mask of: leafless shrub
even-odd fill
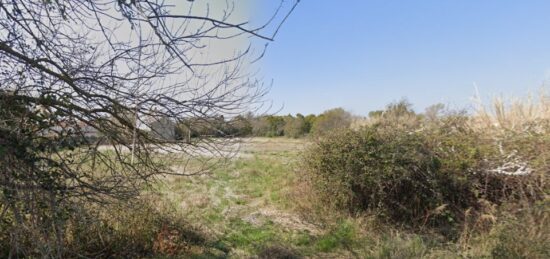
[[[152,123],[161,119],[178,124],[192,119],[207,122],[222,115],[232,116],[261,106],[265,88],[246,72],[248,65],[262,55],[249,46],[239,49],[231,48],[218,49],[232,41],[247,41],[250,37],[271,41],[298,1],[288,7],[282,3],[267,23],[254,27],[232,15],[237,10],[235,3],[228,1],[221,7],[190,1],[174,5],[158,0],[121,1],[117,0],[87,1],[5,1],[0,2],[0,161],[0,217],[10,245],[9,255],[44,255],[62,257],[64,222],[72,215],[75,202],[107,203],[112,199],[129,199],[157,175],[171,173],[184,174],[188,171],[174,171],[153,155],[153,151],[178,152],[177,160],[185,160],[195,156],[202,157],[205,165],[212,165],[207,160],[216,161],[230,153],[233,140],[220,140],[203,136],[192,139],[176,139]],[[208,168],[201,166],[191,173],[200,173]],[[109,145],[108,151],[100,150],[100,144]],[[24,245],[21,241],[28,238],[34,242]],[[214,52],[221,52],[223,56],[215,59]]]

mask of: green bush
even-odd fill
[[[444,195],[438,185],[443,179],[437,179],[445,175],[439,173],[441,162],[429,149],[423,136],[419,134],[402,134],[387,138],[380,135],[375,129],[370,128],[361,132],[347,131],[340,133],[334,133],[320,141],[310,152],[306,160],[307,168],[314,173],[314,181],[322,196],[338,207],[347,209],[353,212],[364,210],[371,210],[395,221],[403,222],[420,223],[429,211],[445,204]]]
[[[460,117],[450,117],[445,121],[441,121],[437,124],[415,128],[392,128],[378,125],[367,127],[357,131],[347,130],[332,133],[320,139],[309,148],[304,160],[305,167],[320,197],[337,208],[347,210],[353,213],[366,211],[374,213],[391,222],[420,227],[429,226],[452,230],[463,220],[465,210],[469,208],[477,208],[480,198],[495,203],[514,198],[533,200],[543,197],[541,188],[526,188],[535,185],[532,181],[536,176],[514,176],[492,173],[491,170],[502,163],[503,158],[493,140],[485,139],[481,135],[465,127]]]

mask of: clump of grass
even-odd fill
[[[308,234],[293,230],[285,230],[274,223],[269,221],[259,225],[250,223],[237,218],[230,220],[225,233],[223,236],[222,241],[234,251],[241,251],[239,256],[250,255],[256,255],[261,258],[299,258],[302,251],[306,251],[311,244],[313,238]]]
[[[421,258],[426,257],[429,251],[429,247],[425,243],[419,236],[415,236],[411,238],[405,238],[398,236],[387,236],[382,238],[375,248],[370,254],[367,258]]]
[[[548,129],[550,118],[550,95],[543,87],[536,97],[530,96],[528,98],[507,100],[503,97],[494,98],[491,106],[484,105],[478,96],[474,101],[476,102],[476,109],[474,114],[471,118],[471,126],[481,131],[491,130],[495,134],[502,132],[509,131],[517,133],[522,133],[526,131],[533,131],[541,133],[549,133]]]
[[[273,226],[269,224],[262,226],[255,226],[247,222],[243,221],[239,219],[235,219],[230,222],[229,228],[230,232],[225,239],[229,243],[235,247],[239,247],[241,249],[245,249],[250,251],[254,251],[265,245],[270,242],[276,241],[275,239],[277,235],[275,230]]]
[[[330,252],[337,249],[342,248],[350,249],[354,247],[357,243],[357,230],[355,225],[347,221],[343,221],[338,223],[334,228],[324,235],[318,238],[315,242],[315,247],[317,251],[324,252]]]

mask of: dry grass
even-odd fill
[[[541,89],[537,95],[529,95],[529,97],[524,99],[499,97],[495,97],[491,105],[485,105],[479,98],[475,98],[476,109],[471,119],[471,125],[474,129],[483,130],[491,130],[496,133],[504,131],[510,131],[520,133],[527,131],[532,131],[538,133],[548,133],[548,121],[550,121],[550,95],[549,91],[545,89]]]
[[[307,143],[303,139],[299,139],[280,137],[273,138],[261,137],[255,137],[253,138],[245,138],[242,143],[240,151],[244,153],[255,154],[261,154],[292,151],[293,152],[302,150],[306,147]]]

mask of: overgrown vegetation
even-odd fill
[[[203,232],[177,214],[177,212],[166,203],[158,202],[158,198],[143,196],[135,200],[124,203],[113,203],[93,207],[88,204],[79,204],[66,213],[63,237],[63,245],[66,249],[56,256],[65,258],[88,257],[95,258],[126,257],[141,257],[190,253],[194,251],[203,251],[209,246],[208,241]],[[7,258],[11,255],[17,257],[24,251],[26,257],[39,257],[44,254],[50,254],[54,252],[55,247],[50,246],[48,240],[40,239],[48,236],[41,233],[32,233],[38,229],[27,228],[16,230],[9,228],[10,222],[3,221],[0,236],[0,257]],[[34,250],[14,251],[10,241],[14,236],[14,231],[18,231],[23,237],[20,244],[22,248],[34,247]]]
[[[205,175],[166,177],[150,189],[143,189],[140,196],[122,203],[90,205],[78,203],[68,208],[64,226],[64,250],[60,257],[247,258],[317,258],[548,258],[550,249],[548,186],[546,182],[550,160],[548,128],[543,127],[544,120],[526,123],[525,129],[481,128],[477,116],[458,112],[434,112],[435,116],[415,113],[407,103],[397,103],[374,115],[360,127],[333,130],[307,138],[254,138],[242,143],[237,157]],[[28,236],[22,242],[33,243],[37,250],[25,254],[32,257],[50,253],[47,241],[34,238],[46,236],[41,234],[25,235],[33,229],[20,229],[19,236]],[[0,258],[10,255],[11,222],[1,221]],[[180,166],[167,154],[156,154],[156,159],[172,166]],[[102,151],[104,155],[114,155],[112,151]]]
[[[386,110],[375,113],[360,128],[333,132],[317,139],[304,156],[305,175],[304,180],[310,183],[313,191],[320,197],[320,203],[353,217],[375,216],[377,222],[408,232],[440,235],[446,240],[472,246],[473,242],[486,241],[486,247],[474,252],[475,255],[517,258],[545,258],[550,244],[545,236],[548,231],[541,225],[548,220],[548,185],[545,179],[550,171],[550,137],[547,126],[549,115],[543,113],[548,102],[543,98],[536,110],[540,113],[536,116],[505,118],[521,113],[517,104],[511,108],[513,112],[506,113],[501,103],[497,102],[496,123],[479,124],[485,120],[494,121],[489,112],[481,110],[475,115],[453,112],[440,113],[441,107],[436,107],[428,114],[415,114],[406,102],[389,105]],[[519,234],[519,226],[523,227],[526,235]],[[461,253],[468,254],[472,252],[459,249]]]
[[[305,160],[307,168],[320,195],[337,207],[346,209],[353,212],[368,211],[378,214],[381,218],[415,226],[458,226],[463,220],[465,210],[469,208],[479,208],[478,203],[481,199],[497,204],[512,200],[523,200],[529,202],[543,199],[545,186],[541,179],[548,168],[535,167],[536,161],[541,159],[550,143],[544,140],[536,151],[531,148],[532,141],[520,139],[508,140],[500,144],[504,150],[511,150],[510,145],[518,146],[518,140],[529,146],[522,150],[537,156],[535,160],[529,161],[529,168],[516,168],[523,171],[495,172],[510,155],[506,152],[501,154],[497,144],[491,139],[487,139],[473,131],[456,124],[461,118],[450,117],[445,119],[436,125],[427,125],[422,128],[399,128],[376,125],[366,127],[360,130],[346,130],[332,133],[321,139],[309,152]]]
[[[160,188],[162,200],[175,206],[174,210],[182,218],[200,228],[203,240],[178,251],[172,255],[240,258],[254,256],[262,258],[290,258],[313,257],[346,258],[480,258],[547,258],[549,245],[547,188],[545,179],[548,168],[548,138],[529,132],[506,132],[507,138],[490,138],[470,125],[472,117],[461,113],[452,113],[427,121],[425,117],[408,113],[407,121],[392,118],[385,121],[380,118],[360,130],[342,130],[317,138],[315,143],[282,138],[255,139],[241,150],[242,157],[206,176],[168,179]],[[324,166],[333,170],[316,180],[309,172],[305,178],[303,164],[299,158],[300,149],[308,146],[306,160],[316,158],[310,165]],[[324,176],[333,177],[331,181],[322,182]],[[506,163],[519,166],[505,168]],[[522,161],[528,161],[527,166],[522,168]],[[346,176],[353,180],[342,181]],[[179,242],[188,243],[183,237]]]

